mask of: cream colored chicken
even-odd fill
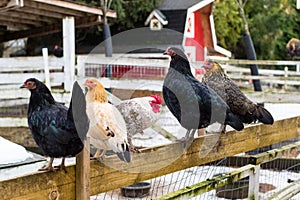
[[[97,79],[93,78],[88,78],[84,84],[88,89],[86,96],[87,108],[87,114],[89,118],[90,122],[90,127],[87,136],[90,137],[90,141],[93,146],[97,148],[97,151],[94,157],[97,158],[104,158],[107,150],[111,150],[117,154],[120,159],[126,162],[130,162],[131,158],[127,138],[127,131],[125,122],[122,116],[116,107],[108,102],[106,92],[103,86]],[[104,150],[103,151],[100,156],[100,150]]]

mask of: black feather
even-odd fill
[[[123,151],[124,152],[118,152],[116,153],[117,155],[120,159],[121,160],[128,163],[131,162],[131,156],[129,148],[127,144],[121,144]]]
[[[166,104],[169,109],[183,127],[189,130],[204,128],[213,123],[218,122],[222,124],[227,124],[238,130],[243,129],[243,124],[230,110],[227,104],[222,100],[220,96],[209,87],[201,83],[192,75],[189,62],[186,56],[180,49],[172,47],[166,51],[171,50],[171,58],[170,67],[163,84],[163,97]]]
[[[79,85],[77,81],[75,81],[73,85],[72,96],[69,109],[68,111],[68,115],[70,119],[73,118],[77,132],[81,140],[83,141],[86,139],[86,135],[88,131],[89,127],[89,121],[88,117],[86,113],[86,100],[83,91]]]
[[[272,116],[270,112],[263,107],[259,105],[257,105],[257,108],[254,114],[259,121],[265,124],[273,124],[274,122],[273,116]]]
[[[31,93],[28,112],[28,124],[33,137],[38,146],[41,148],[45,155],[55,158],[61,157],[74,156],[83,150],[83,139],[85,138],[88,128],[89,121],[88,123],[85,107],[85,100],[84,95],[81,89],[79,90],[78,82],[75,83],[71,101],[72,102],[69,109],[62,104],[56,103],[48,88],[43,83],[36,79],[33,78],[27,79],[25,83],[31,82],[35,83],[35,88],[29,89]]]

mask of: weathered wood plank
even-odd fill
[[[127,164],[121,161],[115,156],[108,156],[103,162],[95,161],[91,161],[91,183],[90,194],[93,195],[153,178],[191,167],[211,162],[226,157],[235,155],[239,153],[248,151],[300,136],[300,116],[297,117],[276,121],[272,126],[259,124],[260,125],[250,126],[239,132],[235,131],[231,131],[221,135],[214,134],[200,137],[195,139],[189,149],[185,151],[182,143],[173,143],[166,145],[149,148],[142,150],[142,153],[132,155],[132,162]],[[39,172],[18,178],[0,182],[0,188],[8,199],[20,197],[27,199],[32,195],[37,194],[41,196],[45,196],[54,188],[61,194],[69,193],[63,199],[74,198],[75,194],[75,189],[69,189],[75,186],[75,177],[74,166],[69,166],[67,175],[62,172]],[[71,191],[65,191],[66,187]]]
[[[250,157],[250,163],[255,165],[264,163],[269,162],[277,158],[291,154],[291,153],[298,152],[300,148],[300,142],[297,142],[277,149],[266,151],[268,152],[261,153]]]
[[[53,172],[38,172],[25,176],[19,177],[16,179],[11,179],[0,183],[1,194],[3,199],[27,200],[44,199],[49,199],[49,195],[51,191],[57,191],[61,199],[66,199],[71,200],[75,199],[75,166],[71,166],[67,168],[67,174],[63,171]]]
[[[83,151],[76,156],[76,168],[75,166],[76,172],[75,170],[76,176],[76,199],[85,200],[91,199],[90,198],[90,140],[88,137],[84,143],[84,147]]]

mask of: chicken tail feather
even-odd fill
[[[244,127],[243,123],[242,122],[239,117],[231,112],[230,111],[227,115],[227,118],[225,124],[227,124],[231,126],[233,128],[238,131],[241,131]]]
[[[254,116],[261,122],[264,124],[273,124],[274,122],[273,116],[272,116],[270,112],[263,107],[258,105],[256,111],[254,112]]]
[[[116,153],[119,158],[123,161],[129,163],[131,160],[131,155],[130,153],[128,144],[122,144],[122,148],[125,150],[122,152],[118,152]]]
[[[85,96],[82,90],[77,81],[75,81],[73,85],[72,96],[69,109],[68,112],[68,118],[72,120],[73,120],[75,126],[79,137],[80,137],[81,141],[85,141],[86,137],[89,127],[89,120],[86,111],[86,103]]]

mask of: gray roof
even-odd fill
[[[180,32],[166,28],[159,31],[151,31],[149,27],[145,27],[143,28],[137,28],[129,30],[113,36],[112,40],[113,44],[113,49],[114,53],[126,53],[133,52],[138,53],[145,52],[149,53],[150,52],[154,53],[159,52],[164,52],[167,47],[172,46],[181,47],[183,39],[183,34]],[[104,52],[104,42],[94,48],[91,53],[95,53]]]
[[[161,2],[157,8],[160,10],[184,10],[198,3],[204,1],[202,0],[165,0]]]
[[[154,10],[163,20],[167,20],[165,15],[159,10],[158,9],[154,9]]]

